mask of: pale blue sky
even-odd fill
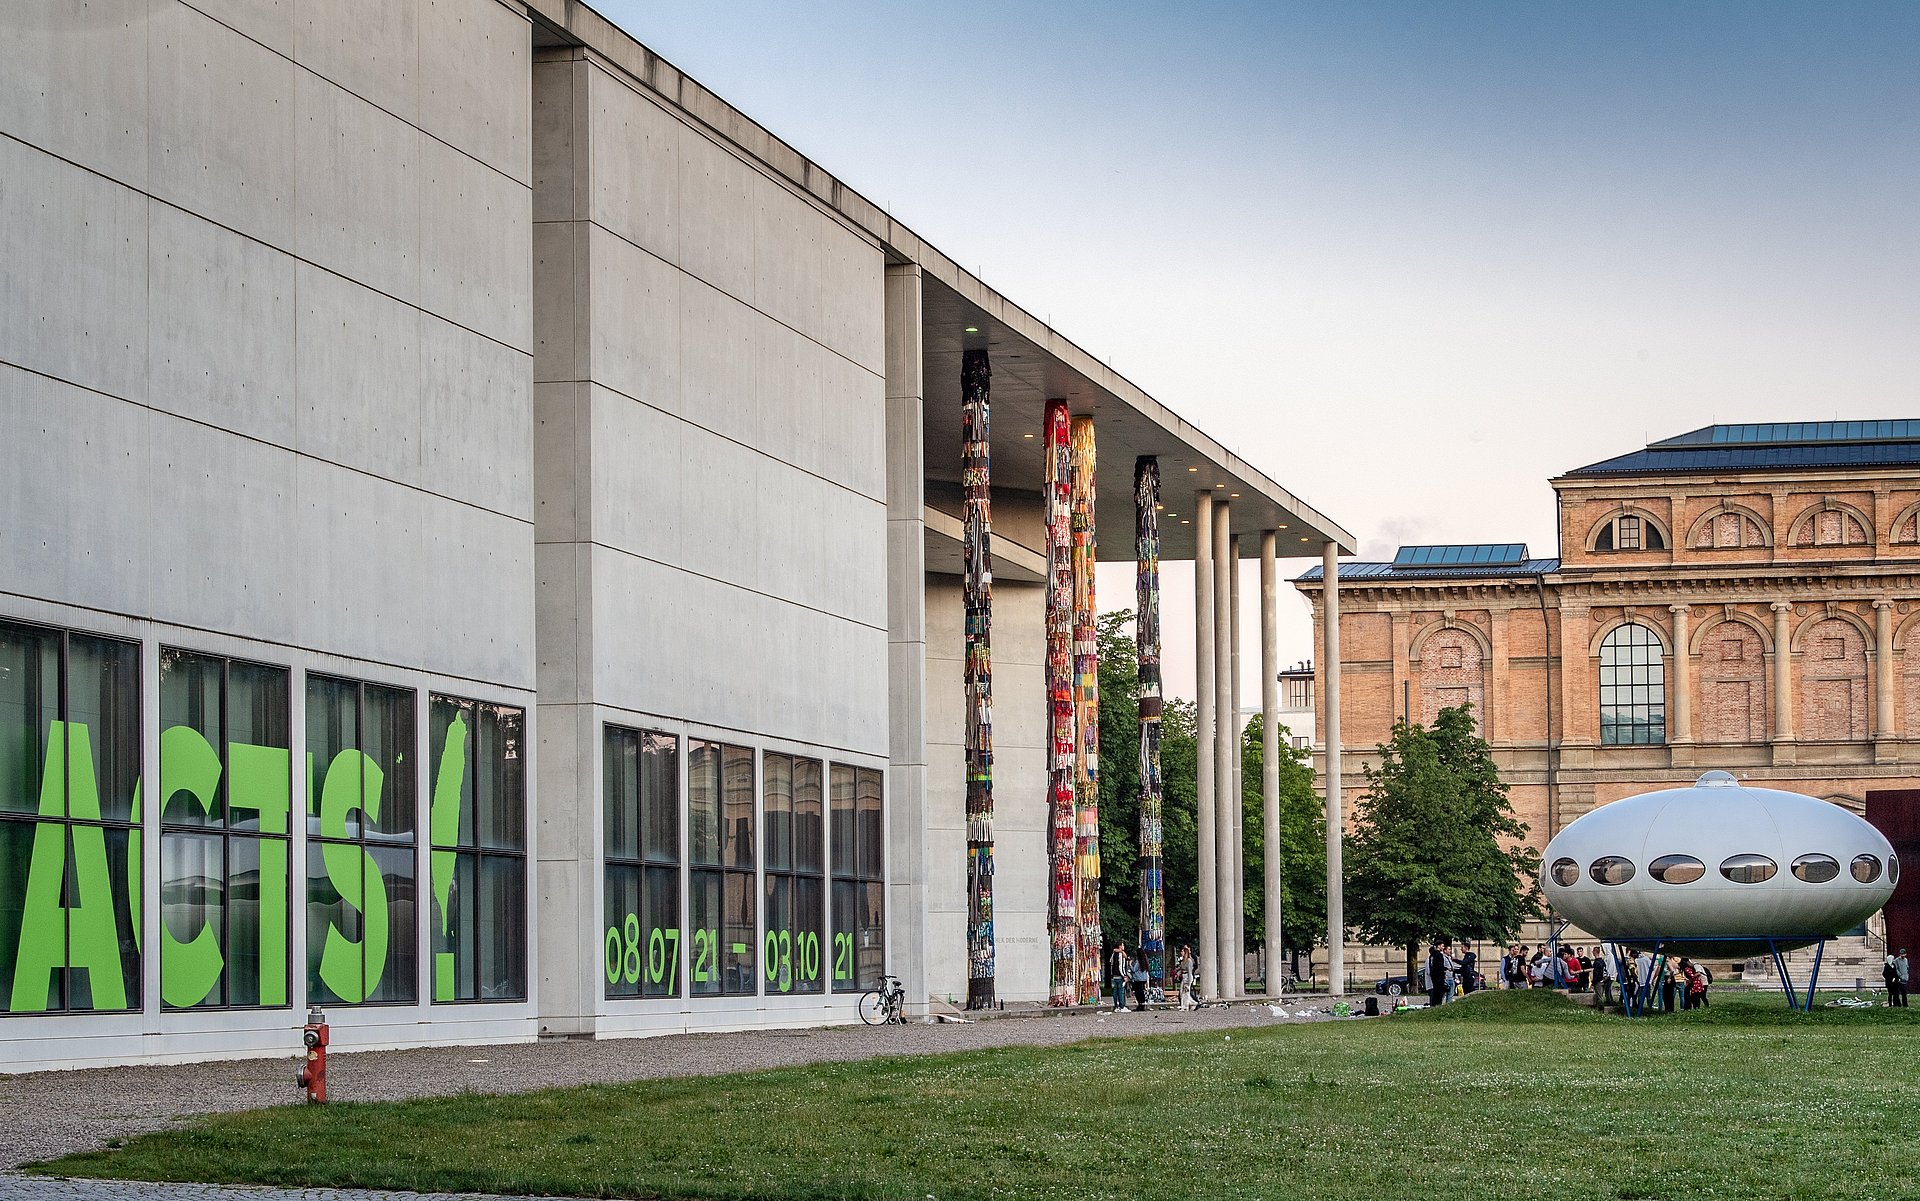
[[[1523,540],[1554,554],[1551,475],[1713,421],[1920,416],[1920,4],[1094,4],[682,3],[600,0],[599,10],[986,279],[1356,533],[1369,557],[1406,542]],[[1190,651],[1175,645],[1191,618],[1188,576],[1168,571],[1169,687],[1191,691]],[[1282,597],[1284,658],[1309,654],[1304,606]]]

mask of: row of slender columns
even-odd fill
[[[1213,490],[1195,493],[1195,561],[1200,939],[1200,988],[1209,997],[1236,998],[1244,993],[1245,933],[1244,821],[1242,764],[1243,726],[1240,720],[1240,635],[1239,538],[1231,529],[1231,504],[1217,499]],[[1261,818],[1270,852],[1264,857],[1265,947],[1269,990],[1276,990],[1283,964],[1278,794],[1277,532],[1269,529],[1259,534],[1262,728]]]

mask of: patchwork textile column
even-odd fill
[[[1161,719],[1162,715],[1159,572],[1160,542],[1157,517],[1161,481],[1156,457],[1143,455],[1136,460],[1134,488],[1137,539],[1136,640],[1139,680],[1139,877],[1141,890],[1139,920],[1143,949],[1152,981],[1164,984],[1165,922],[1161,758]]]
[[[1103,955],[1100,913],[1100,864],[1098,818],[1098,668],[1094,570],[1096,555],[1095,504],[1095,431],[1092,417],[1075,418],[1071,426],[1072,464],[1071,494],[1073,555],[1075,694],[1078,737],[1075,774],[1076,826],[1075,878],[1078,902],[1080,998],[1084,1004],[1100,1000]]]
[[[1046,605],[1046,684],[1049,720],[1048,864],[1051,899],[1048,918],[1051,952],[1050,1005],[1073,1005],[1078,995],[1079,902],[1076,890],[1075,791],[1076,763],[1073,540],[1071,518],[1072,465],[1068,406],[1062,400],[1047,404],[1045,435],[1046,546],[1049,572]]]
[[[969,905],[968,943],[969,977],[967,1006],[971,1009],[990,1007],[995,1001],[995,940],[993,918],[993,835],[990,642],[992,570],[990,540],[990,363],[985,349],[966,350],[962,367],[963,594],[966,657],[964,675],[967,709],[965,753]]]

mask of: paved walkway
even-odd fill
[[[1311,1016],[1275,1017],[1263,1002],[1214,1007],[1194,1012],[1095,1013],[884,1027],[846,1026],[596,1041],[550,1041],[510,1045],[335,1054],[330,1064],[329,1095],[335,1100],[395,1100],[472,1091],[506,1093],[588,1084],[715,1074],[883,1056],[943,1053],[1012,1045],[1058,1045],[1090,1038],[1219,1029],[1325,1019],[1323,998],[1297,1005]],[[295,1103],[298,1056],[280,1058],[127,1068],[105,1068],[0,1077],[0,1201],[421,1201],[423,1194],[326,1190],[290,1190],[52,1180],[10,1174],[20,1164],[106,1146],[112,1140],[167,1127],[196,1116]]]

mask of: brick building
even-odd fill
[[[1915,787],[1920,768],[1920,420],[1709,426],[1556,477],[1560,557],[1535,559],[1522,544],[1400,548],[1392,562],[1344,562],[1340,567],[1342,721],[1347,812],[1366,785],[1361,769],[1401,715],[1428,723],[1441,708],[1470,700],[1536,846],[1594,806],[1636,793],[1690,782],[1707,768],[1727,768],[1750,783],[1827,797],[1859,813],[1869,790]],[[1316,567],[1294,582],[1312,606],[1320,638],[1322,571]]]

